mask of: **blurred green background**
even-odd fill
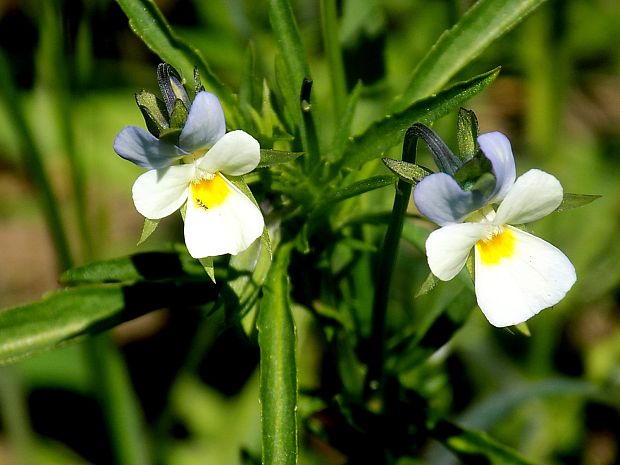
[[[467,105],[477,113],[482,131],[501,130],[511,138],[519,174],[534,166],[556,175],[567,192],[603,195],[593,205],[542,219],[531,229],[566,253],[576,266],[578,282],[563,302],[530,321],[531,338],[492,328],[477,311],[446,348],[435,355],[429,373],[412,373],[412,377],[426,376],[438,406],[462,424],[482,429],[541,463],[607,465],[620,462],[620,183],[620,3],[614,0],[551,0],[477,58],[458,77],[465,78],[500,65],[503,71],[493,85]],[[3,0],[0,4],[0,46],[17,89],[14,100],[22,107],[72,237],[71,248],[79,263],[135,252],[143,221],[131,202],[131,184],[142,170],[114,155],[111,142],[124,125],[144,125],[132,96],[138,89],[156,90],[155,67],[160,61],[133,35],[119,6],[109,0]],[[163,464],[243,464],[242,447],[250,457],[260,448],[257,393],[257,348],[235,332],[205,334],[205,351],[193,376],[174,377],[186,352],[184,335],[197,316],[158,311],[117,328],[112,334],[122,349],[150,429],[166,440],[154,443]],[[393,97],[401,93],[418,61],[444,30],[450,27],[473,2],[462,0],[351,0],[340,2],[347,80],[352,85],[360,78],[366,86],[354,125],[359,130],[386,112]],[[30,413],[25,428],[34,430],[36,464],[110,464],[104,423],[93,399],[88,367],[74,346],[16,364],[10,376],[0,376],[3,396],[22,386]],[[10,105],[3,98],[0,117],[0,307],[28,302],[57,287],[59,267],[32,182]],[[220,78],[237,90],[249,42],[254,46],[262,73],[272,76],[275,47],[264,4],[250,0],[161,0],[156,2],[177,33],[197,46]],[[296,1],[295,10],[311,62],[320,130],[330,134],[334,123],[326,61],[321,44],[318,1]],[[395,312],[408,306],[417,290],[409,285],[411,261],[420,262],[420,252],[403,246],[392,304]],[[303,436],[301,463],[342,463],[341,456]],[[139,250],[156,249],[179,237],[180,219],[168,220]],[[301,311],[297,321],[300,343],[308,353],[318,349],[312,339],[312,324]],[[433,128],[454,147],[455,115],[440,120]],[[457,463],[443,450],[431,443],[424,453],[430,464]],[[0,464],[11,463],[15,435],[1,434]],[[301,364],[301,385],[316,383],[312,356]],[[82,192],[76,205],[69,170],[79,170]],[[80,227],[90,230],[90,243],[78,240]],[[84,208],[83,225],[73,212]],[[393,192],[380,191],[388,202]]]

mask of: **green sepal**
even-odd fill
[[[513,326],[512,328],[522,335],[528,337],[532,336],[528,326],[526,322],[523,322]]]
[[[387,158],[383,158],[383,162],[389,170],[396,174],[400,179],[413,185],[415,185],[425,177],[433,173],[432,171],[419,165],[399,160]]]
[[[161,141],[165,141],[170,143],[174,145],[178,145],[179,137],[182,131],[182,128],[170,128],[165,130],[160,133],[159,138]]]
[[[200,92],[205,90],[204,86],[202,84],[199,71],[197,67],[194,67],[194,71],[193,75],[194,81],[194,89],[196,95]]]
[[[214,267],[213,257],[204,257],[206,258],[202,258],[198,259],[198,260],[211,280],[214,284],[216,283]]]
[[[480,153],[463,164],[454,174],[454,178],[464,191],[477,191],[485,195],[489,193],[495,188],[496,182],[496,178],[492,171],[491,161]]]
[[[167,119],[167,111],[164,102],[153,94],[145,90],[142,90],[135,94],[135,99],[145,121],[147,128],[151,134],[158,138],[162,132],[169,128],[169,125]]]
[[[305,153],[303,152],[292,152],[276,150],[264,149],[260,149],[260,161],[257,168],[262,168],[278,164],[284,163],[288,163],[293,161]]]
[[[457,136],[458,152],[457,156],[463,160],[468,160],[474,157],[478,150],[477,139],[479,132],[479,126],[477,118],[473,111],[464,108],[460,108],[458,113],[457,126]]]
[[[602,197],[601,195],[575,194],[568,193],[564,193],[562,202],[555,211],[559,212],[569,210],[575,208],[581,207],[590,203]]]
[[[424,281],[415,295],[415,298],[421,297],[431,291],[437,284],[439,280],[433,273],[429,272],[428,276]]]
[[[142,232],[139,240],[136,245],[140,245],[150,237],[150,236],[156,229],[159,223],[159,219],[155,220],[147,218],[145,219]]]
[[[188,114],[188,110],[183,101],[179,99],[177,99],[174,104],[174,108],[170,116],[170,128],[175,128],[182,129],[184,126],[187,119]]]

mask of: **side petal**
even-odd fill
[[[197,163],[199,169],[203,170],[210,173],[221,172],[233,176],[239,176],[247,173],[255,169],[260,160],[260,147],[258,141],[250,135],[241,130],[236,130],[225,134]]]
[[[221,188],[218,193],[220,197],[212,208],[206,208],[203,202],[190,196],[187,206],[184,231],[186,244],[190,255],[195,258],[201,258],[229,254],[235,255],[249,247],[262,233],[264,226],[263,216],[257,206],[231,183],[224,178],[229,189],[224,198],[221,198]]]
[[[458,274],[463,267],[474,244],[483,237],[492,227],[487,224],[477,223],[464,223],[445,226],[434,231],[430,234],[426,242],[426,250],[429,266],[433,274],[443,281],[448,281]]]
[[[192,179],[195,168],[192,164],[185,165],[177,165],[162,169],[156,170],[151,170],[138,177],[133,186],[132,191],[134,203],[138,212],[147,218],[152,219],[159,219],[169,215],[181,207],[187,198],[190,180]]]
[[[563,197],[563,190],[559,181],[551,175],[539,170],[534,169],[525,173],[518,178],[498,208],[494,223],[499,224],[522,224],[537,220],[551,213],[561,204]]]
[[[496,179],[496,187],[489,199],[491,202],[502,200],[511,188],[516,179],[516,171],[514,157],[512,151],[510,142],[506,136],[499,132],[492,132],[479,135],[477,139],[479,146],[486,157],[490,160]]]
[[[205,149],[214,145],[224,134],[226,129],[224,112],[218,99],[214,94],[204,91],[200,91],[196,96],[191,107],[185,124],[179,138],[179,146],[188,152],[193,152],[199,149]]]
[[[118,155],[146,169],[159,169],[170,165],[177,159],[187,154],[174,145],[170,143],[160,140],[145,130],[135,126],[128,126],[123,129],[116,138],[113,144],[113,148]]]
[[[502,327],[518,324],[527,320],[541,311],[558,303],[572,287],[576,279],[575,269],[567,257],[558,249],[544,240],[513,227],[506,227],[514,238],[514,248],[509,256],[503,255],[500,259],[487,261],[482,258],[477,245],[475,255],[475,291],[479,307],[492,325]]]
[[[416,185],[413,194],[415,205],[422,214],[435,223],[441,226],[459,222],[470,213],[480,208],[486,204],[485,198],[477,192],[467,191],[463,191],[456,181],[450,176],[444,173],[436,173],[425,177]]]

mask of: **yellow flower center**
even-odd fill
[[[500,228],[492,234],[490,238],[481,239],[476,244],[476,249],[479,255],[481,262],[487,265],[498,265],[502,259],[511,257],[513,255],[515,247],[515,238],[513,233],[507,228]]]
[[[201,207],[207,209],[215,207],[223,203],[231,191],[231,188],[220,174],[217,173],[210,178],[206,177],[191,183],[191,195],[194,202],[197,207]]]

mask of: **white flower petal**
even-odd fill
[[[117,154],[123,158],[132,162],[146,169],[157,169],[169,166],[177,159],[188,154],[172,144],[161,140],[141,128],[134,126],[127,126],[117,136],[114,142],[113,147]]]
[[[258,208],[252,201],[221,175],[216,175],[225,181],[225,187],[220,186],[216,188],[215,198],[210,208],[206,208],[209,199],[198,193],[196,201],[194,194],[190,194],[185,217],[185,240],[189,253],[195,258],[201,258],[229,254],[235,255],[249,247],[262,233],[264,226],[263,216]]]
[[[209,173],[221,172],[233,176],[239,176],[247,173],[255,169],[260,160],[260,147],[258,141],[250,135],[243,131],[239,130],[235,130],[225,134],[217,142],[197,163],[199,169],[203,170]]]
[[[179,138],[179,146],[188,152],[193,152],[197,150],[212,147],[224,134],[226,129],[224,112],[218,99],[214,94],[204,91],[200,91],[196,96],[191,107],[185,124]]]
[[[169,215],[181,207],[187,198],[189,184],[193,176],[195,169],[193,164],[177,165],[157,170],[151,170],[138,177],[133,186],[132,190],[134,203],[138,212],[147,218],[152,219],[159,219]]]
[[[478,136],[477,140],[480,147],[485,156],[491,161],[493,172],[496,177],[496,186],[494,191],[489,200],[492,202],[502,200],[511,188],[515,180],[516,174],[516,168],[510,142],[506,136],[499,132],[490,132]]]
[[[432,232],[429,236],[426,242],[426,250],[429,266],[433,274],[442,280],[447,281],[453,278],[463,267],[471,250],[475,243],[487,234],[492,226],[488,224],[478,223],[462,223],[444,226]]]
[[[500,250],[482,252],[476,245],[475,258],[475,287],[478,304],[489,322],[494,326],[503,327],[518,324],[527,320],[542,310],[558,303],[566,294],[576,280],[575,270],[571,262],[559,249],[539,238],[513,227],[508,226],[503,230],[513,237],[505,238]]]
[[[524,224],[541,218],[552,212],[561,204],[563,197],[563,188],[557,179],[548,173],[534,169],[525,173],[518,178],[498,208],[494,223],[499,224]]]

